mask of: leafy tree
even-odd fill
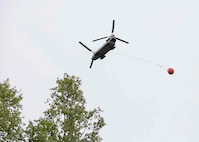
[[[21,113],[22,106],[20,103],[22,99],[22,95],[14,88],[11,88],[10,84],[8,79],[2,83],[0,83],[0,142],[11,141],[18,141],[22,140],[23,129],[22,128],[22,119],[20,115]]]
[[[55,142],[99,142],[103,139],[99,135],[99,131],[105,124],[104,119],[101,117],[100,112],[103,111],[99,108],[88,111],[86,109],[86,102],[83,93],[80,89],[81,81],[78,77],[72,76],[67,75],[69,74],[64,74],[63,79],[57,79],[56,84],[57,82],[57,87],[50,89],[52,90],[51,99],[48,99],[47,102],[50,108],[44,112],[44,116],[38,119],[39,120],[30,121],[26,129],[26,133],[27,137],[30,142],[38,142],[42,141]]]

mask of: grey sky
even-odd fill
[[[81,90],[83,90],[89,109],[99,106],[105,111],[102,114],[106,120],[107,126],[100,132],[104,142],[122,142],[120,141],[130,142],[134,141],[139,142],[199,142],[199,116],[198,112],[199,106],[199,65],[199,44],[198,40],[199,34],[199,19],[198,15],[199,11],[199,2],[196,0],[151,0],[152,1],[143,0],[102,1],[82,0],[65,1],[41,0],[29,1],[21,0],[17,1],[11,0],[10,1],[2,0],[0,4],[0,81],[10,78],[11,84],[22,90],[23,96],[23,113],[26,122],[29,120],[37,119],[47,107],[44,103],[50,96],[50,88],[54,87],[56,78],[62,78],[64,73],[81,77],[82,83]],[[131,43],[127,44],[117,41],[115,52],[146,59],[164,66],[163,68],[130,58],[109,53],[104,60],[95,61],[92,69],[89,69],[92,54],[82,47],[78,42],[81,41],[94,51],[98,49],[104,42],[104,40],[93,43],[92,40],[100,37],[107,36],[111,34],[112,19],[116,19],[115,28],[115,35]],[[175,67],[175,75],[168,75],[166,71],[167,67]]]

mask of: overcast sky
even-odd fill
[[[25,122],[39,118],[48,107],[44,102],[50,97],[50,88],[55,87],[57,78],[62,78],[65,72],[66,73],[80,77],[82,81],[82,89],[87,102],[87,108],[92,109],[99,106],[105,111],[102,114],[107,124],[100,133],[104,142],[134,142],[198,142],[199,140],[199,71],[199,2],[195,0],[114,0],[103,0],[99,1],[89,0],[33,0],[28,1],[24,0],[0,0],[0,82],[8,78],[12,86],[16,86],[23,94],[23,113]],[[108,53],[105,59],[95,61],[91,70],[89,67],[91,60],[92,53],[90,53],[77,42],[81,41],[95,52],[105,41],[92,42],[93,39],[111,35],[112,21],[115,18],[115,35],[129,42],[129,45],[119,41],[116,42],[116,47],[113,52],[145,59],[156,63],[164,67],[161,67],[125,56]],[[173,67],[175,71],[174,75],[167,75],[167,67]]]

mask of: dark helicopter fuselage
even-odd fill
[[[109,51],[114,49],[115,48],[115,44],[116,40],[115,37],[109,37],[111,38],[107,39],[105,44],[95,52],[94,53],[92,57],[92,60],[96,60],[100,58],[101,59],[102,59],[106,56],[104,55],[109,52]]]
[[[115,48],[115,44],[116,40],[118,40],[128,44],[128,42],[121,39],[117,37],[113,34],[114,30],[115,20],[113,20],[112,28],[112,32],[111,36],[108,36],[100,38],[93,40],[93,42],[107,38],[108,38],[104,44],[95,52],[93,51],[81,42],[79,40],[79,43],[89,51],[93,53],[93,55],[91,59],[92,59],[91,62],[90,67],[91,69],[94,60],[101,59],[105,58],[105,56],[109,51],[114,49]]]

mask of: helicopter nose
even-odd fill
[[[99,57],[94,53],[91,59],[93,60],[97,60]]]
[[[94,60],[95,59],[95,55],[94,53],[91,59]]]
[[[96,56],[92,55],[94,56],[90,59],[95,60],[97,59]]]

